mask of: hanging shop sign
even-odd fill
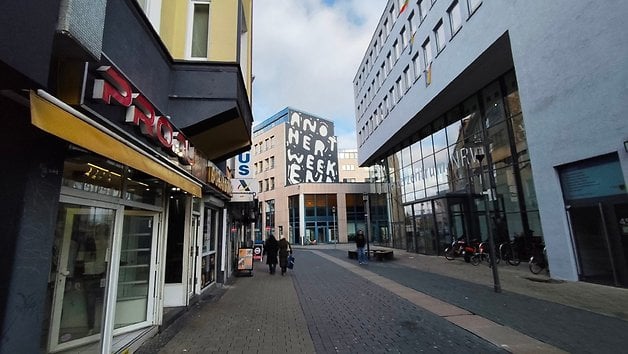
[[[126,108],[124,123],[137,127],[140,132],[169,155],[178,158],[179,162],[185,165],[194,165],[194,149],[185,135],[174,127],[167,116],[160,114],[146,97],[131,85],[127,78],[111,65],[104,65],[97,68],[93,88],[92,98],[97,100],[107,105],[118,105]]]
[[[213,165],[209,165],[207,173],[207,183],[212,186],[229,196],[231,196],[233,191],[230,179],[226,177],[224,173],[217,167]]]

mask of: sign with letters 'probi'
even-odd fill
[[[234,202],[240,202],[253,201],[257,191],[257,184],[254,178],[253,172],[250,165],[251,159],[251,155],[250,151],[248,151],[240,154],[236,157],[234,177],[231,181],[233,193],[231,201]]]
[[[298,112],[293,111],[290,116],[286,134],[286,167],[287,185],[303,183],[325,182],[338,183],[338,169],[337,141],[333,131],[333,123]]]

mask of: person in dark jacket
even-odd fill
[[[283,276],[286,272],[287,267],[288,263],[288,255],[293,253],[292,252],[291,246],[290,244],[283,235],[278,242],[279,256],[279,263],[281,270],[281,275]]]
[[[264,243],[264,248],[263,253],[267,256],[266,263],[269,267],[270,275],[275,273],[276,266],[278,262],[277,257],[279,246],[278,242],[275,238],[273,234],[271,233]]]
[[[359,264],[366,264],[367,262],[367,257],[365,253],[366,238],[362,230],[358,230],[355,240],[357,249],[357,255]]]

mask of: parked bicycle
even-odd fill
[[[515,240],[504,242],[499,245],[499,258],[505,261],[509,264],[513,266],[517,266],[521,263],[515,245]]]
[[[478,245],[471,259],[471,264],[478,266],[482,261],[486,261],[489,266],[492,266],[490,254],[490,250],[488,242],[482,242],[478,244]],[[500,260],[500,257],[495,257],[496,264],[499,264]]]
[[[529,260],[529,267],[530,271],[534,274],[538,274],[544,270],[547,269],[549,265],[547,259],[546,253],[546,249],[543,244],[542,252],[537,251]]]

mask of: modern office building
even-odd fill
[[[370,172],[369,168],[361,167],[358,165],[357,154],[357,149],[339,149],[338,154],[339,180],[344,183],[365,182],[370,182]]]
[[[552,277],[628,287],[628,196],[625,182],[628,176],[628,131],[625,88],[628,76],[624,59],[628,53],[628,40],[621,33],[628,4],[621,1],[532,1],[432,0],[406,1],[392,0],[387,3],[354,79],[359,161],[361,166],[379,165],[385,167],[391,205],[393,246],[427,254],[441,254],[445,246],[457,237],[486,240],[493,236],[497,243],[516,238],[522,254],[535,252],[537,242],[544,241]]]
[[[371,184],[366,182],[340,183],[338,148],[333,122],[299,110],[288,107],[253,127],[253,145],[251,160],[257,183],[260,219],[257,227],[256,240],[262,240],[272,231],[276,237],[285,236],[291,243],[300,244],[348,242],[360,228],[366,231],[366,197],[370,201],[373,214],[371,218],[373,225],[379,225],[377,235],[373,234],[373,240],[378,240],[387,235],[386,200],[382,194],[373,193]]]
[[[3,244],[1,250],[0,353],[96,353],[133,352],[143,341],[156,333],[171,308],[184,308],[229,275],[228,204],[233,196],[225,161],[250,148],[252,119],[249,97],[250,74],[245,81],[241,59],[250,64],[250,49],[243,42],[250,43],[251,1],[225,0],[215,7],[207,1],[143,1],[149,17],[135,0],[99,1],[66,0],[40,1],[27,0],[0,4],[0,106],[5,127],[1,141],[3,171],[0,175],[2,208],[0,215]],[[202,51],[175,59],[156,31],[175,30],[194,47],[207,47],[205,57]],[[231,56],[219,56],[219,62],[209,61],[221,40],[233,40]],[[169,25],[176,11],[186,26]],[[232,22],[217,32],[214,42],[212,27]],[[215,15],[220,21],[208,23]],[[147,18],[159,19],[151,25]]]

